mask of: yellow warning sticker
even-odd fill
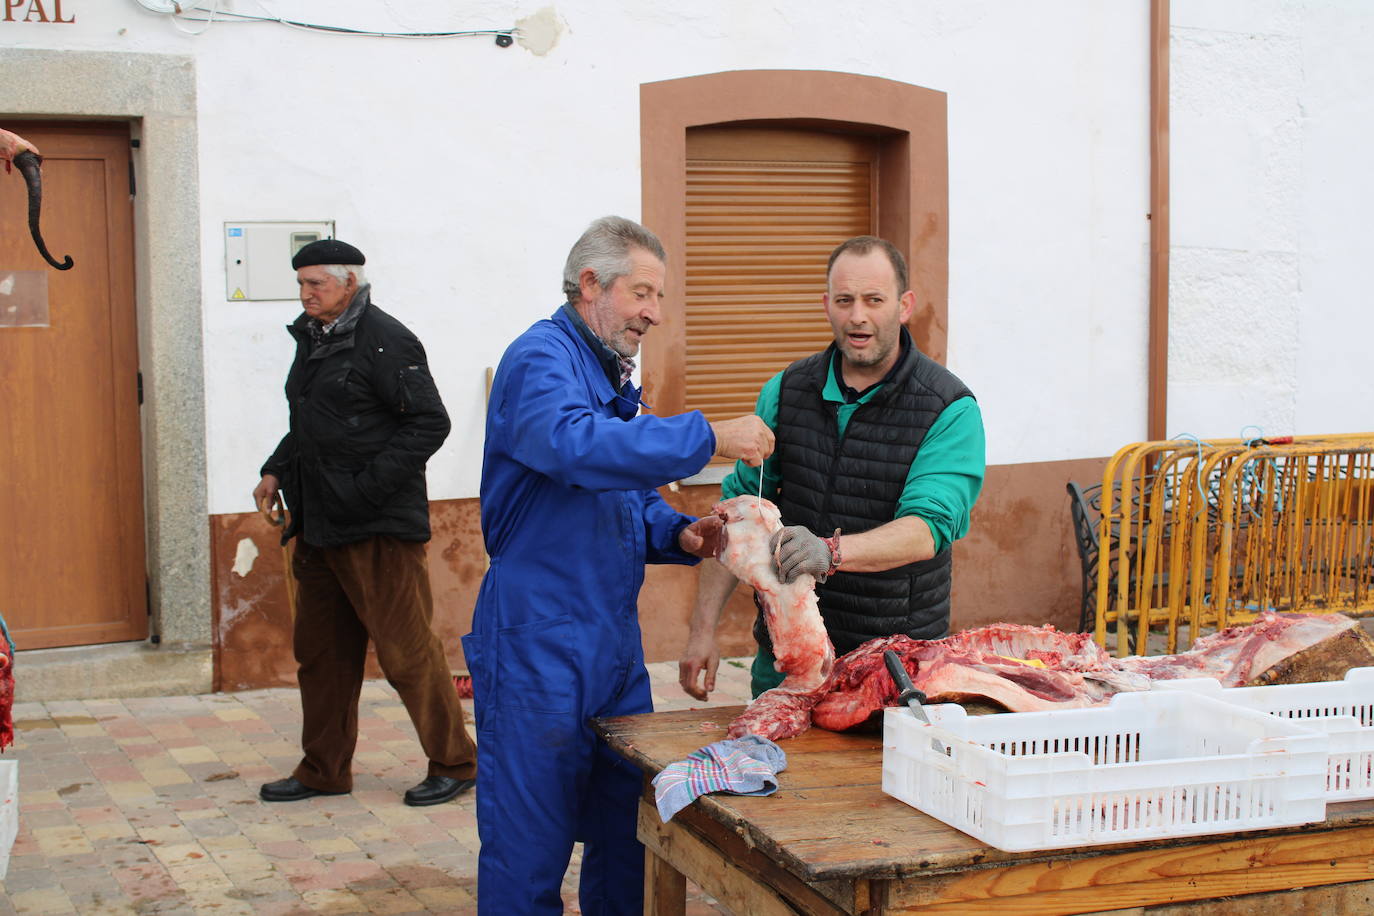
[[[231,299],[238,300],[242,300],[246,298],[244,293],[241,288],[236,288],[232,294]]]

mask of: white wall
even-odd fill
[[[1374,6],[1357,2],[1239,2],[1235,0],[1198,0],[1173,4],[1172,158],[1173,162],[1169,432],[1218,438],[1252,434],[1256,426],[1268,435],[1374,430],[1374,377],[1365,369],[1374,316],[1364,303],[1374,190],[1367,154],[1374,122],[1374,103],[1368,88],[1374,78]]]
[[[338,235],[366,251],[376,299],[423,339],[454,422],[453,436],[429,466],[432,498],[475,497],[480,469],[484,373],[514,336],[555,308],[566,249],[589,220],[609,212],[640,213],[639,84],[731,69],[831,69],[896,79],[948,93],[950,137],[950,365],[978,394],[987,420],[990,462],[1011,463],[1102,455],[1145,434],[1148,207],[1148,3],[878,0],[844,8],[819,0],[767,6],[714,0],[678,5],[570,0],[551,10],[564,29],[550,52],[497,48],[489,37],[405,40],[315,34],[273,25],[220,23],[191,38],[129,0],[63,0],[74,25],[0,25],[0,45],[191,53],[197,60],[210,512],[247,512],[258,467],[286,426],[281,387],[292,349],[283,327],[298,311],[293,303],[224,302],[223,222],[258,219],[334,219]],[[1370,384],[1332,354],[1332,329],[1370,324],[1354,307],[1354,254],[1371,190],[1359,152],[1370,126],[1368,97],[1351,99],[1371,74],[1367,14],[1354,2],[1343,4],[1175,3],[1174,325],[1170,430],[1222,436],[1246,421],[1328,428],[1370,427],[1315,393]],[[534,3],[425,0],[223,0],[226,10],[385,29],[507,28],[540,10]],[[1259,330],[1246,304],[1261,294],[1271,305]],[[1338,332],[1346,356],[1359,344]]]
[[[1295,433],[1309,433],[1336,430],[1374,431],[1374,372],[1370,371],[1374,321],[1368,293],[1374,278],[1370,265],[1374,251],[1374,172],[1370,152],[1374,113],[1374,8],[1357,0],[1308,7],[1303,26],[1305,86],[1303,137],[1304,160],[1299,215],[1304,240],[1300,254],[1304,305],[1299,336]]]

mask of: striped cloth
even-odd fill
[[[685,759],[669,764],[652,780],[656,790],[656,802],[662,820],[666,822],[698,796],[713,792],[723,792],[742,795],[770,795],[777,789],[776,774],[786,768],[785,752],[771,740],[749,733],[739,738],[723,740],[700,748]]]

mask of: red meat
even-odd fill
[[[781,685],[760,695],[728,729],[730,738],[749,733],[773,739],[801,734],[810,726],[811,707],[823,696],[834,666],[834,649],[826,633],[815,595],[813,577],[805,573],[790,583],[783,583],[775,574],[768,545],[771,534],[781,527],[778,509],[770,501],[751,496],[741,496],[719,503],[713,511],[724,521],[720,562],[742,581],[753,587],[764,615],[773,646],[777,670],[786,675]]]
[[[1300,653],[1329,640],[1347,635],[1359,637],[1349,649],[1354,655],[1366,644],[1357,622],[1340,614],[1315,615],[1287,614],[1263,611],[1252,625],[1231,627],[1198,639],[1189,651],[1178,655],[1135,657],[1117,660],[1118,667],[1143,674],[1154,680],[1165,680],[1186,677],[1213,677],[1228,687],[1245,685]],[[1344,668],[1317,674],[1322,678],[1343,676]],[[1313,678],[1287,678],[1293,682]]]
[[[14,735],[12,714],[14,698],[13,656],[11,647],[6,637],[0,637],[0,752],[13,743]]]
[[[784,586],[773,572],[768,539],[780,526],[778,511],[770,502],[745,495],[718,504],[716,511],[726,523],[721,563],[756,590],[774,646],[778,669],[787,675],[782,685],[759,696],[729,728],[730,737],[751,733],[778,740],[802,734],[812,723],[831,730],[851,729],[895,702],[899,693],[884,665],[883,650],[894,649],[928,702],[986,702],[1015,712],[1100,705],[1117,692],[1149,689],[1151,681],[1187,677],[1215,677],[1228,687],[1257,680],[1292,682],[1341,676],[1351,664],[1371,664],[1374,648],[1356,622],[1339,614],[1315,615],[1264,613],[1250,626],[1229,628],[1199,640],[1190,651],[1171,656],[1112,658],[1085,634],[1064,634],[1051,627],[996,624],[925,642],[901,635],[871,640],[836,661],[817,607],[812,576],[804,575]]]
[[[832,730],[843,730],[858,725],[886,706],[895,705],[899,692],[885,669],[883,650],[894,649],[902,658],[915,687],[927,695],[927,703],[984,701],[1018,712],[1101,704],[1119,690],[1148,689],[1148,677],[1112,668],[1110,658],[1085,634],[1064,634],[1051,626],[1039,627],[996,624],[936,641],[913,640],[901,635],[868,641],[838,661],[830,690],[812,710],[814,724]]]

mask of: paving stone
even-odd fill
[[[302,894],[302,903],[311,908],[312,912],[327,914],[366,913],[370,910],[364,901],[351,891],[336,889],[311,889]]]
[[[58,886],[21,891],[10,895],[10,900],[17,913],[54,914],[77,913],[75,906],[62,888]]]
[[[93,848],[81,828],[74,825],[68,826],[44,827],[33,829],[33,834],[38,843],[40,852],[49,859],[53,859],[68,855],[93,852]]]
[[[425,762],[404,708],[385,681],[363,685],[353,793],[290,804],[264,804],[257,796],[259,784],[288,774],[300,759],[299,695],[293,687],[208,696],[16,704],[17,737],[12,753],[21,761],[21,822],[0,899],[0,912],[172,916],[343,913],[476,913],[477,839],[474,792],[434,808],[407,808],[399,796],[424,775]],[[651,680],[664,708],[693,708],[677,687],[675,662],[650,666]],[[742,703],[731,690],[747,692],[747,663],[722,675],[711,706]],[[577,847],[563,884],[568,913],[577,913],[576,888],[582,858]],[[718,913],[709,897],[689,897],[689,913]]]
[[[23,820],[26,828],[32,831],[74,825],[74,819],[69,808],[64,807],[51,807],[47,810],[34,810],[24,803],[21,795],[21,807]]]

